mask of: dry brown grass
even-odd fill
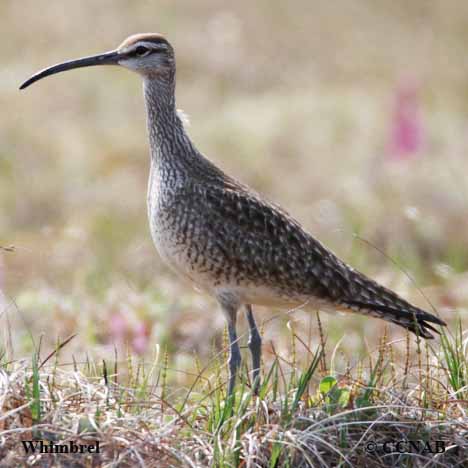
[[[341,372],[319,370],[321,347],[314,357],[308,345],[292,331],[291,339],[303,358],[288,363],[279,356],[267,372],[258,397],[251,394],[248,374],[244,374],[234,404],[224,398],[225,372],[215,361],[213,368],[201,370],[190,389],[168,387],[166,382],[167,362],[162,355],[154,356],[152,363],[134,362],[129,354],[126,362],[103,363],[91,362],[69,366],[59,365],[58,355],[48,356],[47,363],[21,362],[5,363],[0,373],[0,443],[1,467],[27,464],[34,466],[192,466],[242,467],[361,466],[463,466],[468,454],[467,434],[468,368],[465,361],[455,359],[463,356],[467,344],[448,337],[443,348],[430,349],[421,345],[426,353],[415,361],[413,348],[407,350],[407,364],[402,370],[393,359],[393,343],[387,343],[383,336],[381,347],[355,368]],[[101,451],[96,455],[64,454],[26,454],[21,441],[42,440],[48,443],[94,443],[99,439]],[[408,449],[406,453],[387,453],[385,441],[422,444]],[[436,444],[443,444],[445,449],[437,453]],[[333,369],[335,362],[327,360],[326,366]],[[454,386],[454,377],[459,378],[460,388]],[[459,372],[453,372],[454,364],[461,365]]]

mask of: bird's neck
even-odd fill
[[[148,78],[144,80],[144,92],[147,115],[147,121],[152,163],[158,167],[166,165],[182,165],[187,158],[190,159],[197,153],[184,129],[183,123],[177,113],[175,101],[175,81],[171,79],[158,78]]]

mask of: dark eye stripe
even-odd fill
[[[147,47],[140,45],[136,47],[134,51],[134,54],[138,56],[144,56],[151,52],[151,51],[152,50]]]

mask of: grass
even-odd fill
[[[57,345],[56,351],[41,361],[41,352],[38,348],[30,360],[6,362],[6,352],[2,356],[0,402],[2,409],[0,420],[1,455],[8,467],[30,463],[40,466],[115,466],[214,466],[218,467],[383,466],[462,466],[468,455],[466,436],[468,377],[466,350],[468,340],[459,323],[455,336],[443,332],[440,342],[413,343],[413,338],[407,339],[405,364],[402,368],[393,360],[395,344],[382,335],[380,346],[343,372],[334,371],[339,344],[330,355],[324,341],[314,350],[290,328],[291,346],[297,350],[291,362],[276,354],[266,368],[258,395],[252,394],[249,374],[245,365],[234,398],[226,399],[226,370],[222,364],[224,350],[217,354],[208,367],[199,370],[190,388],[176,388],[168,383],[167,376],[169,372],[167,354],[158,349],[150,361],[136,359],[129,353],[123,361],[116,355],[114,362],[61,363],[59,354],[72,337]],[[19,441],[32,439],[55,443],[89,443],[100,440],[100,455],[25,454]],[[403,441],[406,453],[393,452],[398,441]]]

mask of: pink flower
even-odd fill
[[[138,354],[144,354],[148,347],[149,339],[149,330],[145,322],[139,322],[134,326],[133,331],[133,338],[131,342],[132,347],[134,351]]]
[[[120,312],[116,312],[110,317],[109,326],[109,333],[112,341],[118,344],[123,344],[127,342],[129,343],[133,351],[139,354],[144,354],[148,348],[149,342],[150,329],[145,321],[137,321],[129,322],[126,316]]]
[[[396,91],[390,131],[389,152],[390,158],[394,160],[407,160],[412,158],[418,154],[422,148],[424,143],[424,131],[421,114],[420,103],[417,86],[412,82],[408,80],[399,85]]]
[[[120,313],[118,312],[113,314],[110,318],[109,325],[109,330],[110,334],[114,341],[119,342],[123,342],[125,337],[127,334],[129,326],[127,321],[125,317]]]

